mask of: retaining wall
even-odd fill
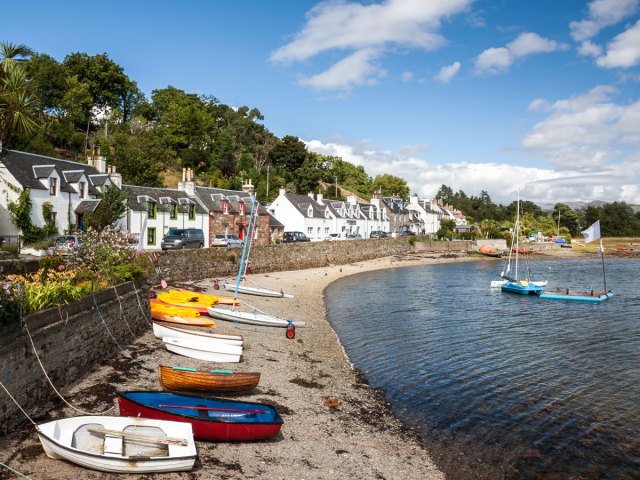
[[[37,354],[53,384],[59,390],[82,378],[89,371],[121,353],[114,340],[124,349],[147,329],[150,316],[146,280],[135,283],[130,282],[97,293],[76,302],[35,313],[24,318],[28,331],[31,335]],[[36,416],[47,411],[58,398],[45,376],[38,362],[25,328],[21,328],[17,319],[15,324],[0,326],[0,366],[2,383],[21,406],[31,416]],[[27,420],[3,389],[0,393],[0,432],[7,432]]]

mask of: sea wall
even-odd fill
[[[409,239],[377,239],[350,241],[294,243],[287,244],[259,245],[252,247],[250,254],[251,272],[256,273],[295,270],[350,263],[388,256],[405,254],[414,251]],[[238,267],[242,254],[242,249],[238,248],[232,249],[211,247],[203,249],[168,251],[158,256],[159,277],[170,282],[228,277],[237,275]],[[469,242],[425,242],[429,244],[424,251],[421,242],[416,242],[415,246],[423,251],[446,252],[450,251],[451,244],[466,244]],[[462,247],[458,251],[467,251],[468,246]]]
[[[150,312],[147,300],[149,289],[145,281],[129,282],[100,292],[73,303],[35,313],[24,318],[25,327],[21,327],[17,318],[15,324],[0,326],[0,366],[2,383],[25,411],[31,416],[36,416],[47,411],[58,398],[42,370],[39,359],[56,389],[60,391],[110,359],[115,357],[149,327]],[[0,431],[6,432],[27,420],[24,415],[4,391],[0,391]],[[37,358],[28,335],[30,334],[37,353]]]

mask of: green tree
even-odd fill
[[[33,52],[25,45],[19,45],[8,42],[0,42],[0,154],[4,146],[12,134],[23,132],[30,133],[36,130],[37,125],[33,118],[34,114],[33,110],[34,102],[22,64]]]
[[[271,151],[270,156],[272,162],[275,167],[280,169],[284,172],[289,174],[290,178],[293,178],[293,172],[300,168],[309,155],[306,145],[297,137],[288,135],[278,141]]]
[[[99,231],[103,230],[106,226],[114,226],[118,220],[124,216],[127,208],[126,203],[127,195],[125,191],[120,189],[114,185],[109,185],[98,196],[101,200],[95,211],[86,215],[85,222],[86,227],[90,227]]]
[[[558,226],[558,229],[565,227],[569,232],[571,236],[577,236],[580,232],[580,218],[577,212],[572,209],[567,205],[562,203],[556,203],[552,212],[552,217]]]
[[[453,204],[454,194],[452,188],[446,185],[442,184],[437,193],[435,197],[436,200],[441,200],[446,203]]]
[[[396,195],[404,199],[408,198],[410,190],[406,182],[403,178],[389,174],[383,174],[375,177],[372,183],[372,187],[373,191],[377,191],[381,188],[383,196],[389,196]]]

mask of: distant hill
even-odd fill
[[[600,207],[611,202],[606,202],[598,200],[595,200],[590,202],[565,202],[547,203],[543,203],[539,204],[540,208],[544,211],[549,212],[553,211],[554,206],[558,203],[563,203],[570,207],[571,209],[576,210],[582,210],[589,206]],[[629,204],[636,214],[640,209],[640,205]]]

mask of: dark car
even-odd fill
[[[187,229],[171,229],[166,233],[161,242],[161,250],[191,248],[203,248],[205,243],[203,229],[189,228]]]
[[[291,232],[284,232],[282,240],[283,243],[308,242],[311,240],[302,232],[296,231]]]
[[[377,230],[379,231],[372,231],[369,236],[369,238],[387,238],[388,236],[388,234],[386,232]]]

